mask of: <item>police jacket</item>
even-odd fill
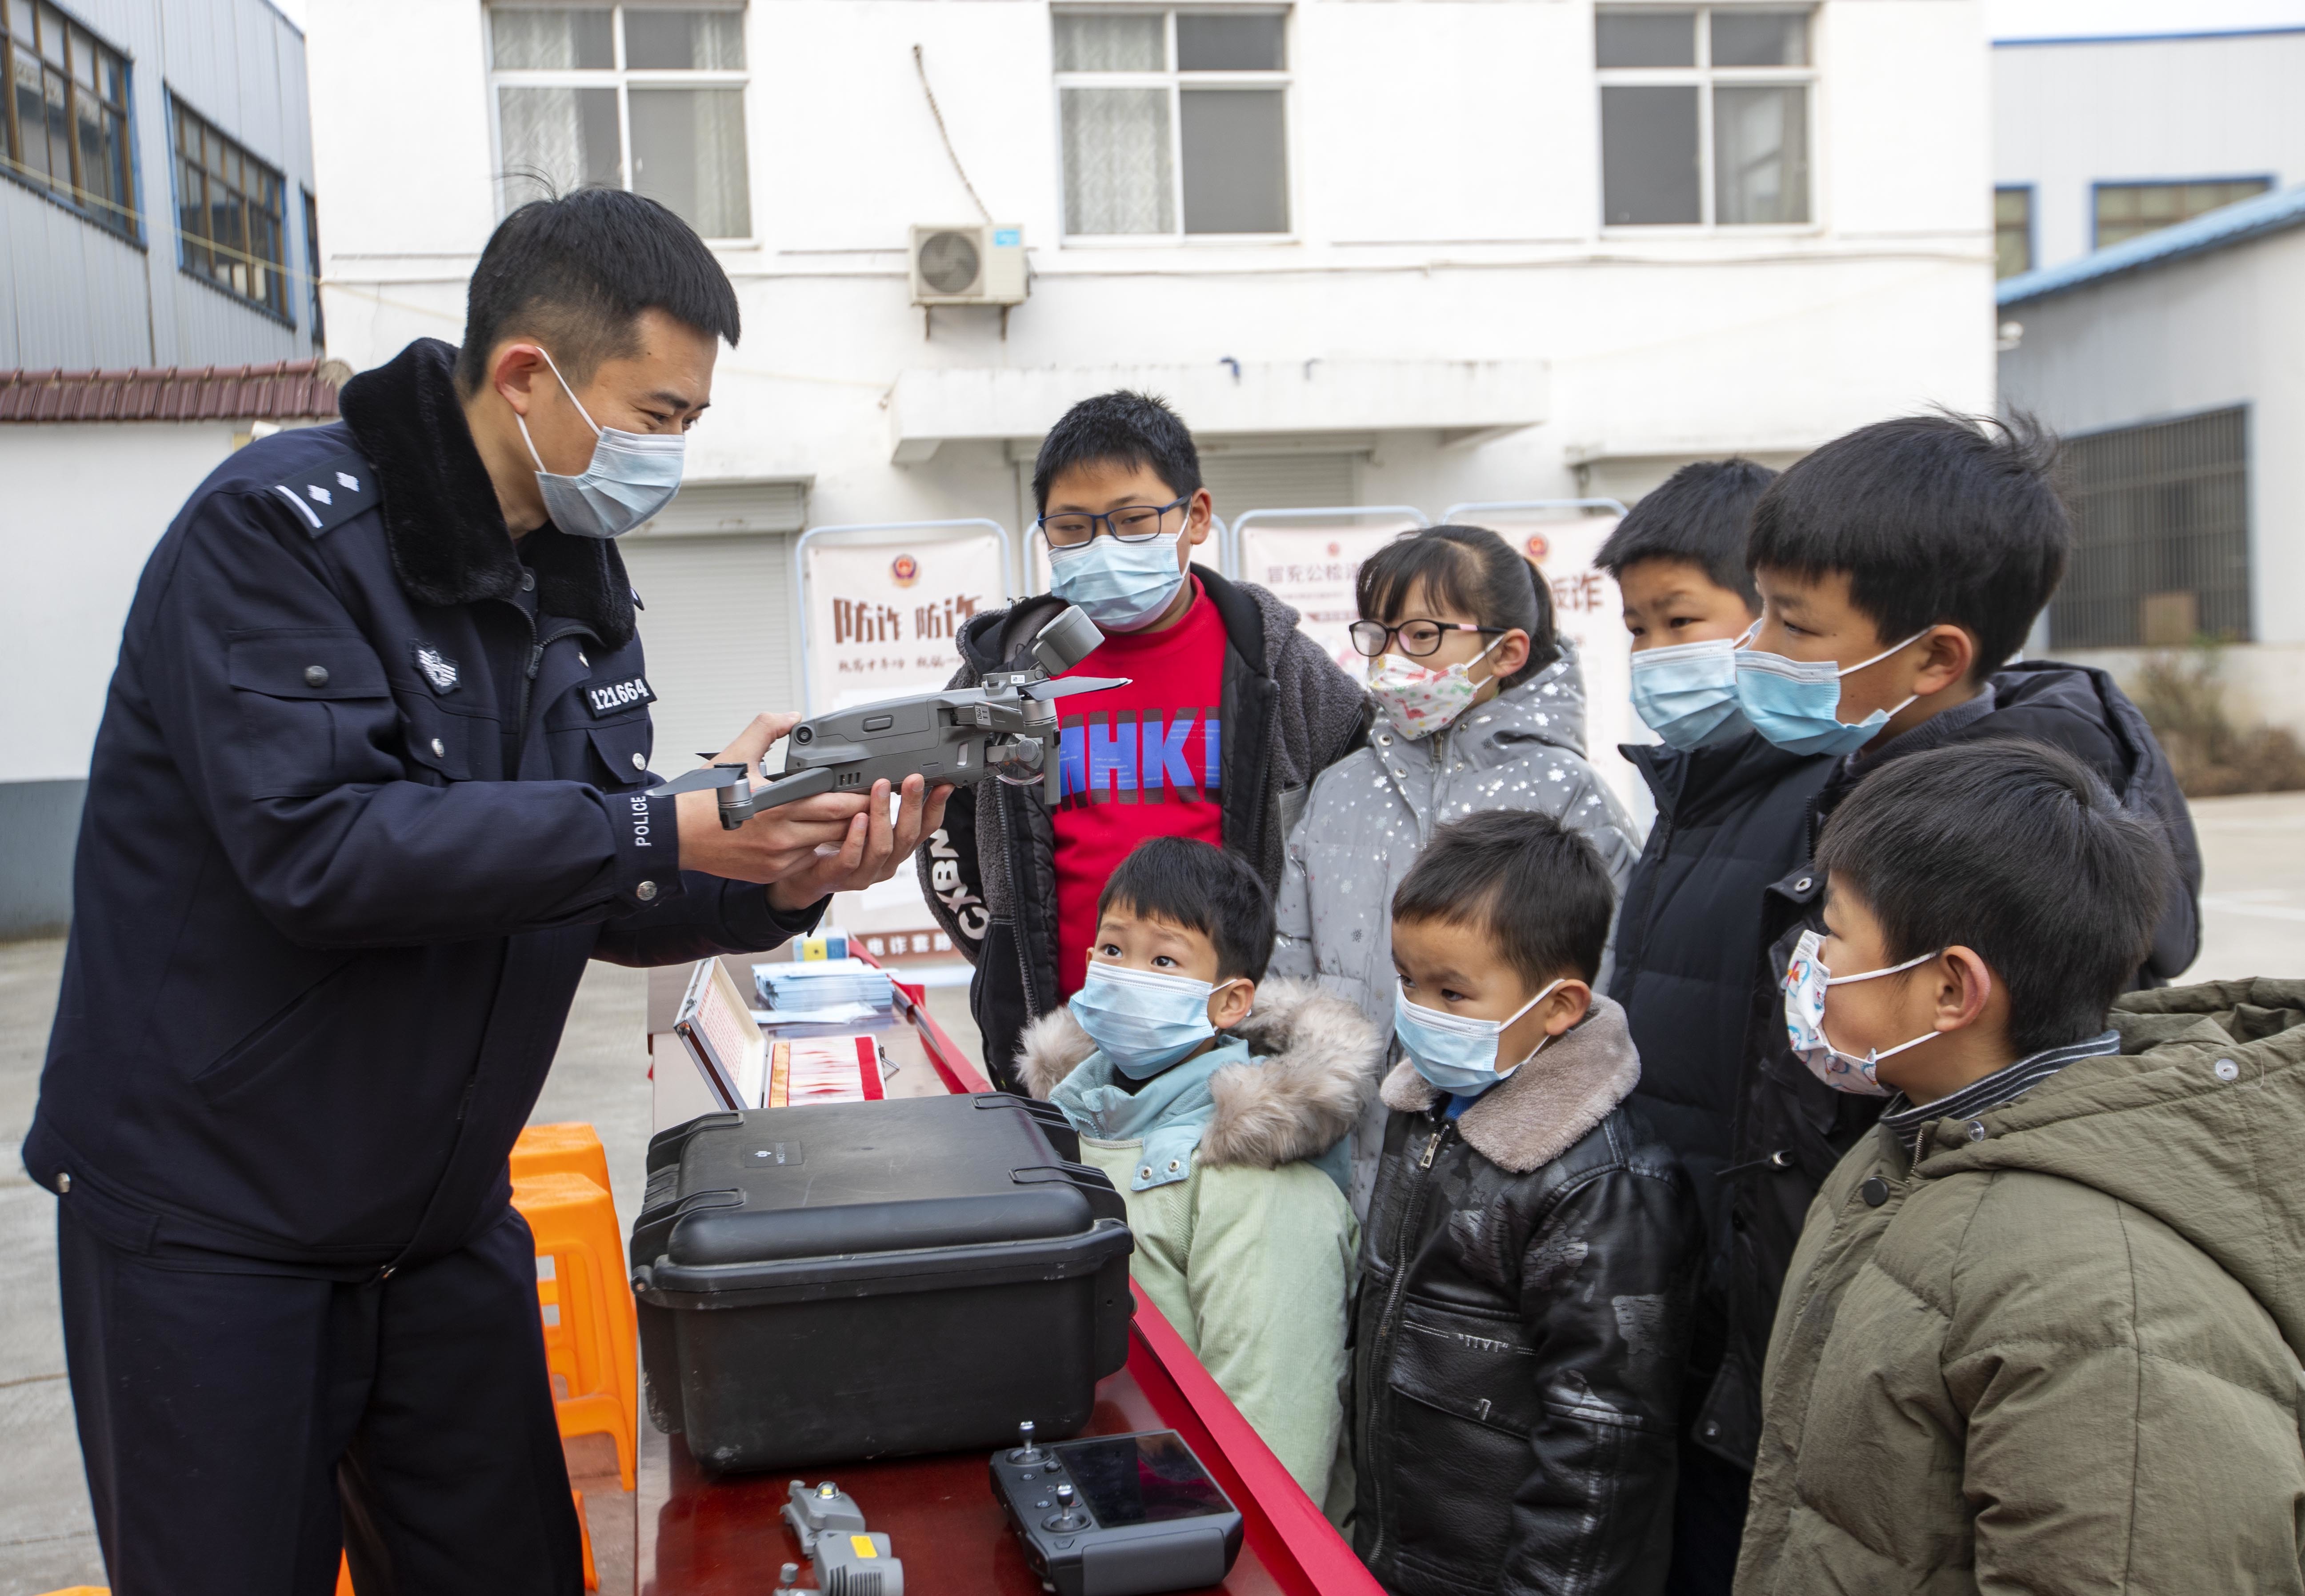
[[[1222,620],[1227,641],[1221,673],[1220,778],[1222,846],[1252,863],[1272,891],[1280,889],[1288,832],[1305,806],[1314,775],[1365,741],[1370,711],[1361,688],[1297,628],[1297,612],[1259,585],[1232,582],[1197,564],[1191,568]],[[1019,1037],[1029,1024],[1064,1002],[1059,992],[1054,820],[1039,790],[988,780],[960,789],[948,800],[944,826],[922,845],[915,858],[924,894],[939,922],[975,967],[969,997],[989,1072],[1005,1090],[1020,1090],[1015,1060]],[[1027,668],[1031,638],[1065,607],[1055,598],[1041,596],[970,619],[957,640],[962,663],[949,686],[974,687],[990,672]]]
[[[587,958],[648,965],[775,946],[814,918],[778,916],[762,888],[681,870],[672,799],[648,798],[649,700],[631,590],[615,547],[543,528],[514,543],[449,381],[454,349],[425,339],[344,387],[342,424],[277,434],[235,453],[193,495],[151,555],[132,603],[95,747],[75,868],[74,922],[25,1167],[114,1244],[240,1269],[246,1260],[349,1277],[453,1251],[502,1216],[508,1152],[541,1086]]]
[[[1726,1346],[1720,1370],[1693,1422],[1693,1439],[1741,1468],[1752,1469],[1760,1436],[1760,1380],[1781,1291],[1811,1202],[1838,1161],[1876,1121],[1885,1099],[1839,1092],[1818,1081],[1788,1046],[1779,980],[1801,930],[1822,928],[1823,879],[1808,862],[1824,822],[1865,777],[1897,758],[1959,742],[2014,737],[2057,747],[2093,768],[2128,807],[2153,822],[2169,845],[2173,879],[2152,949],[2134,978],[2137,988],[2161,987],[2189,966],[2198,951],[2201,862],[2189,811],[2165,756],[2143,717],[2105,671],[2051,660],[2011,665],[1990,677],[1994,696],[1985,713],[1962,716],[1958,708],[1892,740],[1872,756],[1839,760],[1808,810],[1802,860],[1762,894],[1765,965],[1756,972],[1730,1167],[1723,1174],[1728,1224],[1717,1234],[1713,1278],[1728,1283]]]
[[[1671,1551],[1676,1423],[1689,1305],[1702,1246],[1685,1176],[1639,1113],[1622,1102],[1640,1070],[1618,1005],[1596,997],[1587,1017],[1450,1119],[1446,1099],[1403,1062],[1381,1088],[1391,1116],[1366,1229],[1352,1321],[1355,1549],[1395,1596],[1651,1596],[1662,1588]]]

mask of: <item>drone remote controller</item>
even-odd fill
[[[990,1461],[991,1488],[1036,1575],[1059,1596],[1143,1596],[1214,1586],[1227,1578],[1244,1537],[1242,1517],[1175,1430],[1099,1436],[1040,1446],[1027,1422],[1020,1426],[1020,1446],[994,1454]]]
[[[723,828],[736,829],[755,813],[821,793],[868,793],[880,779],[897,788],[909,775],[921,774],[928,785],[965,785],[990,777],[1014,785],[1040,785],[1051,808],[1062,797],[1057,698],[1128,684],[1127,678],[1052,678],[1076,666],[1103,641],[1102,634],[1079,607],[1068,606],[1034,634],[1029,648],[1034,664],[1021,671],[989,673],[978,687],[952,689],[858,705],[804,719],[789,734],[784,773],[755,789],[751,770],[744,763],[716,763],[652,789],[651,796],[714,789]]]

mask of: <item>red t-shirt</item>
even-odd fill
[[[1063,797],[1054,818],[1059,986],[1066,998],[1081,988],[1095,930],[1097,900],[1114,869],[1140,842],[1159,836],[1183,836],[1221,846],[1220,708],[1226,635],[1221,616],[1195,578],[1193,602],[1178,624],[1149,634],[1113,632],[1068,675],[1127,677],[1129,685],[1059,700]]]

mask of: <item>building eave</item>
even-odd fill
[[[326,420],[338,415],[337,389],[351,371],[341,361],[309,360],[252,365],[90,369],[0,369],[0,424]]]

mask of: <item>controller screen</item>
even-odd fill
[[[1222,1495],[1174,1433],[1154,1434],[1068,1443],[1055,1448],[1088,1507],[1101,1526],[1117,1526],[1168,1521],[1221,1514],[1229,1510]]]

